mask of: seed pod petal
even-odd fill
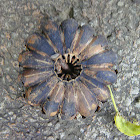
[[[83,25],[80,29],[79,38],[78,36],[77,42],[75,46],[73,46],[73,50],[72,51],[75,55],[79,55],[83,50],[85,50],[92,41],[94,32],[93,28],[91,28],[91,27],[87,25]]]
[[[75,36],[76,32],[78,28],[78,23],[73,19],[66,19],[68,20],[64,20],[61,24],[61,28],[63,33],[65,48],[65,52],[64,50],[65,53],[67,49],[68,50],[71,46],[71,44]]]
[[[86,116],[84,117],[93,116],[94,113],[97,108],[97,102],[95,97],[92,93],[87,87],[87,86],[80,81],[78,81],[77,83],[76,81],[75,89],[76,87],[77,101],[77,109],[81,115]]]
[[[49,77],[53,75],[54,73],[53,69],[49,67],[50,68],[38,69],[39,70],[33,69],[28,69],[24,70],[24,71],[22,75],[22,79],[21,79],[24,84],[25,87],[35,86],[37,84],[44,81]]]
[[[113,71],[98,71],[96,75],[96,78],[100,81],[106,84],[107,85],[109,85],[115,83],[117,79],[117,76],[115,72]]]
[[[81,60],[82,61],[88,60],[88,59],[97,54],[103,53],[108,45],[107,40],[104,38],[106,37],[104,37],[100,35],[101,36],[94,37],[94,35],[91,42],[90,40],[90,42],[86,48],[85,47],[85,51],[84,49],[79,56],[79,57]]]
[[[115,64],[117,61],[117,55],[112,51],[108,51],[101,53],[94,56],[89,59],[89,60],[82,62],[82,64],[88,66],[89,65],[98,64],[102,64],[106,63],[109,64],[107,63]]]
[[[57,51],[48,43],[48,41],[44,36],[37,33],[32,34],[34,35],[29,36],[26,42],[26,47],[30,50],[36,51],[36,52],[40,51],[40,55],[41,53],[44,54],[45,53],[51,56],[52,55]]]
[[[56,23],[49,19],[50,20],[45,21],[47,20],[42,20],[41,27],[42,30],[48,40],[52,47],[54,47],[57,51],[58,49],[58,52],[62,54],[63,52],[63,45],[60,34],[61,34],[58,26]]]
[[[67,83],[65,89],[65,94],[62,110],[61,112],[62,116],[61,114],[62,119],[71,119],[75,117],[76,113],[76,94],[74,88],[73,83]]]
[[[84,84],[84,86],[85,84],[88,88],[96,98],[100,101],[104,102],[110,97],[109,90],[106,85],[100,82],[96,79],[89,76],[83,73],[82,72],[80,79]]]
[[[19,60],[19,65],[23,67],[24,68],[30,68],[41,69],[47,67],[53,67],[53,63],[47,55],[45,56],[40,55],[42,54],[37,54],[36,52],[32,51],[23,51],[19,56],[18,62]]]
[[[62,82],[58,82],[54,89],[53,90],[51,94],[48,98],[48,99],[44,105],[43,106],[43,110],[46,114],[48,116],[53,116],[57,114],[59,110],[59,107],[63,100],[64,96],[64,84]]]
[[[36,105],[40,105],[44,103],[53,91],[56,86],[56,84],[58,81],[56,77],[54,76],[49,77],[45,82],[44,82],[34,87],[29,88],[27,92],[26,93],[26,97],[28,97],[28,103],[35,106]]]

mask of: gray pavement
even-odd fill
[[[106,36],[109,42],[111,49],[117,53],[119,58],[118,63],[118,80],[112,87],[116,102],[121,112],[124,115],[130,118],[134,118],[140,121],[140,4],[139,0],[64,0],[0,0],[0,139],[4,140],[9,139],[13,140],[18,139],[34,140],[38,139],[57,140],[99,140],[136,140],[140,139],[140,136],[134,137],[128,137],[118,131],[114,124],[113,119],[115,112],[113,105],[110,99],[105,103],[94,119],[88,118],[83,119],[79,116],[78,120],[67,121],[63,121],[56,116],[49,120],[41,111],[41,107],[31,107],[23,97],[25,89],[21,84],[17,82],[17,78],[19,70],[17,58],[20,52],[25,49],[25,39],[32,33],[39,30],[40,20],[43,16],[49,16],[59,24],[65,19],[71,17],[77,20],[80,25],[87,24],[91,25],[95,30],[96,35],[102,34]]]

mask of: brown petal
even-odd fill
[[[79,55],[89,44],[91,44],[93,38],[93,34],[94,34],[93,28],[91,28],[91,27],[87,25],[83,25],[80,29],[80,33],[78,38],[79,38],[77,41],[76,45],[73,47],[73,51],[72,51],[75,55]]]
[[[46,22],[46,20],[42,20],[41,27],[42,30],[44,34],[48,40],[48,41],[51,47],[52,46],[54,48],[55,52],[59,53],[58,52],[62,54],[63,52],[63,44],[61,38],[61,33],[57,24],[50,19],[49,18]]]
[[[109,90],[106,85],[94,78],[87,75],[83,73],[82,74],[80,78],[80,79],[85,86],[86,84],[86,88],[87,86],[88,88],[92,93],[98,100],[103,102],[107,100],[110,96],[110,94]]]
[[[106,84],[107,85],[111,84],[116,82],[117,78],[117,76],[114,70],[110,70],[112,69],[105,67],[106,68],[98,67],[94,66],[96,65],[92,65],[92,68],[88,67],[85,67],[84,69],[84,73],[89,76],[95,79],[96,79],[102,83]]]
[[[82,61],[87,60],[91,57],[97,54],[103,53],[105,50],[106,45],[107,47],[107,42],[105,38],[106,37],[100,36],[96,37],[93,37],[92,41],[90,43],[81,53],[80,55],[79,53],[79,59]]]
[[[92,93],[82,82],[78,81],[79,82],[76,82],[75,86],[77,97],[77,108],[80,114],[86,117],[89,116],[93,116],[94,113],[96,109],[98,104],[96,100],[95,95],[94,97]]]
[[[34,106],[42,104],[46,101],[48,96],[52,93],[55,88],[58,81],[59,80],[55,77],[57,76],[52,76],[50,77],[49,78],[49,79],[42,83],[34,87],[29,88],[27,92],[26,91],[26,95],[28,99],[28,103]]]
[[[49,40],[47,40],[44,36],[39,34],[40,33],[34,33],[33,35],[29,36],[26,42],[26,47],[30,50],[34,51],[40,54],[45,55],[45,54],[50,56],[56,53],[57,52],[57,48],[55,47],[51,44],[50,44]]]
[[[61,23],[61,28],[63,33],[61,34],[63,39],[64,45],[62,46],[66,46],[64,48],[64,52],[67,53],[69,53],[65,51],[69,49],[70,49],[71,45],[72,42],[75,36],[75,34],[78,28],[78,23],[73,19],[67,19],[65,20]]]
[[[41,69],[37,70],[33,69],[28,69],[24,70],[24,73],[22,75],[22,79],[21,79],[24,84],[25,87],[28,87],[33,86],[39,83],[44,81],[49,77],[54,74],[53,68],[44,68],[46,69]]]
[[[19,65],[24,68],[33,68],[37,69],[38,67],[38,69],[48,67],[53,67],[53,63],[46,54],[46,56],[44,56],[33,51],[23,51],[19,56],[18,62],[19,60]]]
[[[67,83],[66,87],[65,90],[66,88],[65,92],[65,96],[63,104],[62,111],[61,110],[62,116],[61,114],[62,119],[73,119],[75,117],[76,113],[76,95],[73,85],[73,83]]]
[[[64,96],[64,83],[60,81],[58,84],[57,82],[57,84],[53,90],[51,94],[48,98],[48,99],[44,105],[43,106],[43,110],[46,114],[48,116],[53,116],[57,114],[59,110],[59,107],[63,100]]]

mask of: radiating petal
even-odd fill
[[[65,50],[64,52],[66,52],[66,50],[70,48],[73,40],[75,36],[76,32],[78,28],[78,23],[73,19],[66,19],[68,20],[64,20],[61,25],[61,28],[64,35],[63,34],[64,38]]]
[[[101,64],[105,63],[109,64],[107,63],[115,64],[117,61],[117,55],[112,51],[107,51],[96,55],[92,57],[88,60],[87,61],[83,61],[82,64],[87,66],[88,65]]]
[[[116,82],[117,78],[117,76],[115,72],[116,71],[114,71],[107,67],[103,68],[104,67],[95,67],[89,68],[91,67],[87,67],[83,68],[84,73],[89,76],[95,79],[96,79],[101,82],[108,85],[108,84],[112,84]],[[91,65],[94,66],[96,65]]]
[[[32,34],[34,35],[29,36],[26,43],[26,47],[30,50],[43,52],[51,56],[51,55],[55,54],[56,50],[52,47],[54,46],[51,46],[48,42],[48,41],[44,36],[37,33]]]
[[[98,71],[96,75],[96,78],[100,81],[108,85],[111,84],[115,83],[117,79],[117,76],[115,72],[113,71]]]
[[[62,111],[61,110],[62,116],[61,114],[62,119],[71,119],[75,117],[76,113],[76,95],[73,85],[73,83],[67,83],[65,89],[65,95],[63,104]]]
[[[46,20],[42,20],[41,28],[43,32],[49,41],[50,44],[56,49],[58,49],[58,52],[62,54],[63,52],[63,44],[61,38],[60,31],[58,25],[56,23],[49,19],[50,20],[44,21]]]
[[[64,87],[64,83],[60,81],[59,84],[58,82],[51,94],[48,98],[48,99],[44,105],[43,106],[43,110],[46,114],[48,116],[53,116],[57,114],[59,110],[59,106],[60,106],[64,98],[64,92],[65,88]]]
[[[79,60],[80,58],[82,62],[83,61],[87,60],[91,57],[97,54],[99,54],[105,51],[105,47],[106,48],[108,43],[107,42],[107,41],[104,36],[101,36],[101,35],[97,37],[93,37],[92,41],[90,43],[85,49],[86,50],[83,50],[79,56]]]
[[[79,80],[80,81],[76,82],[75,88],[77,96],[77,101],[76,103],[78,112],[83,116],[87,117],[88,116],[93,116],[94,113],[97,108],[98,102],[97,104],[96,98],[89,89],[88,89],[86,85]]]
[[[47,99],[48,95],[49,97],[51,93],[51,91],[52,93],[55,88],[58,81],[57,77],[56,76],[52,76],[48,78],[48,80],[47,78],[45,82],[41,83],[38,85],[34,87],[29,88],[27,92],[26,91],[26,96],[28,99],[28,103],[35,106],[36,105],[40,105],[44,103]]]
[[[54,73],[53,68],[45,68],[43,69],[37,69],[39,70],[33,69],[28,69],[24,70],[23,74],[22,75],[22,79],[21,79],[24,84],[25,87],[28,87],[33,86],[39,83],[44,81],[49,77],[52,75],[54,75]]]
[[[49,56],[42,56],[42,55],[37,53],[33,51],[24,51],[19,55],[18,62],[19,60],[19,65],[24,68],[33,68],[37,69],[37,68],[39,69],[47,67],[53,67],[53,63],[49,58]]]
[[[106,86],[106,85],[100,82],[96,79],[89,76],[83,73],[82,73],[80,77],[80,79],[84,85],[86,85],[90,91],[91,91],[94,96],[96,96],[97,99],[104,102],[105,101],[110,97],[109,90]]]
[[[87,70],[95,71],[95,72],[104,70],[102,71],[107,70],[108,70],[112,68],[114,65],[115,64],[109,63],[98,64],[94,64],[84,65],[88,62],[83,62],[83,67],[84,71]]]
[[[73,47],[72,53],[76,54],[74,55],[79,55],[89,44],[90,46],[91,41],[92,43],[94,31],[92,27],[91,29],[91,27],[87,25],[83,25],[80,30],[79,38],[81,39],[77,40],[78,43],[74,46]]]

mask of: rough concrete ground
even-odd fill
[[[99,140],[108,139],[123,140],[140,139],[140,136],[134,137],[128,137],[118,131],[113,122],[113,118],[115,113],[111,100],[108,101],[97,115],[95,119],[89,118],[84,119],[80,118],[78,120],[66,121],[59,120],[57,116],[49,120],[42,113],[40,107],[32,107],[28,105],[23,97],[24,89],[17,81],[17,78],[19,70],[17,59],[20,52],[25,49],[24,45],[24,41],[32,32],[39,30],[39,23],[41,18],[46,15],[50,16],[55,21],[59,24],[65,19],[71,17],[75,18],[79,24],[90,24],[95,29],[96,35],[102,34],[106,36],[110,44],[110,48],[114,50],[119,55],[118,66],[118,78],[117,83],[112,86],[116,102],[119,108],[124,115],[130,118],[135,118],[140,121],[140,47],[140,4],[139,0],[72,0],[0,0],[0,139],[30,139],[45,139],[52,140],[56,139],[73,140]]]

